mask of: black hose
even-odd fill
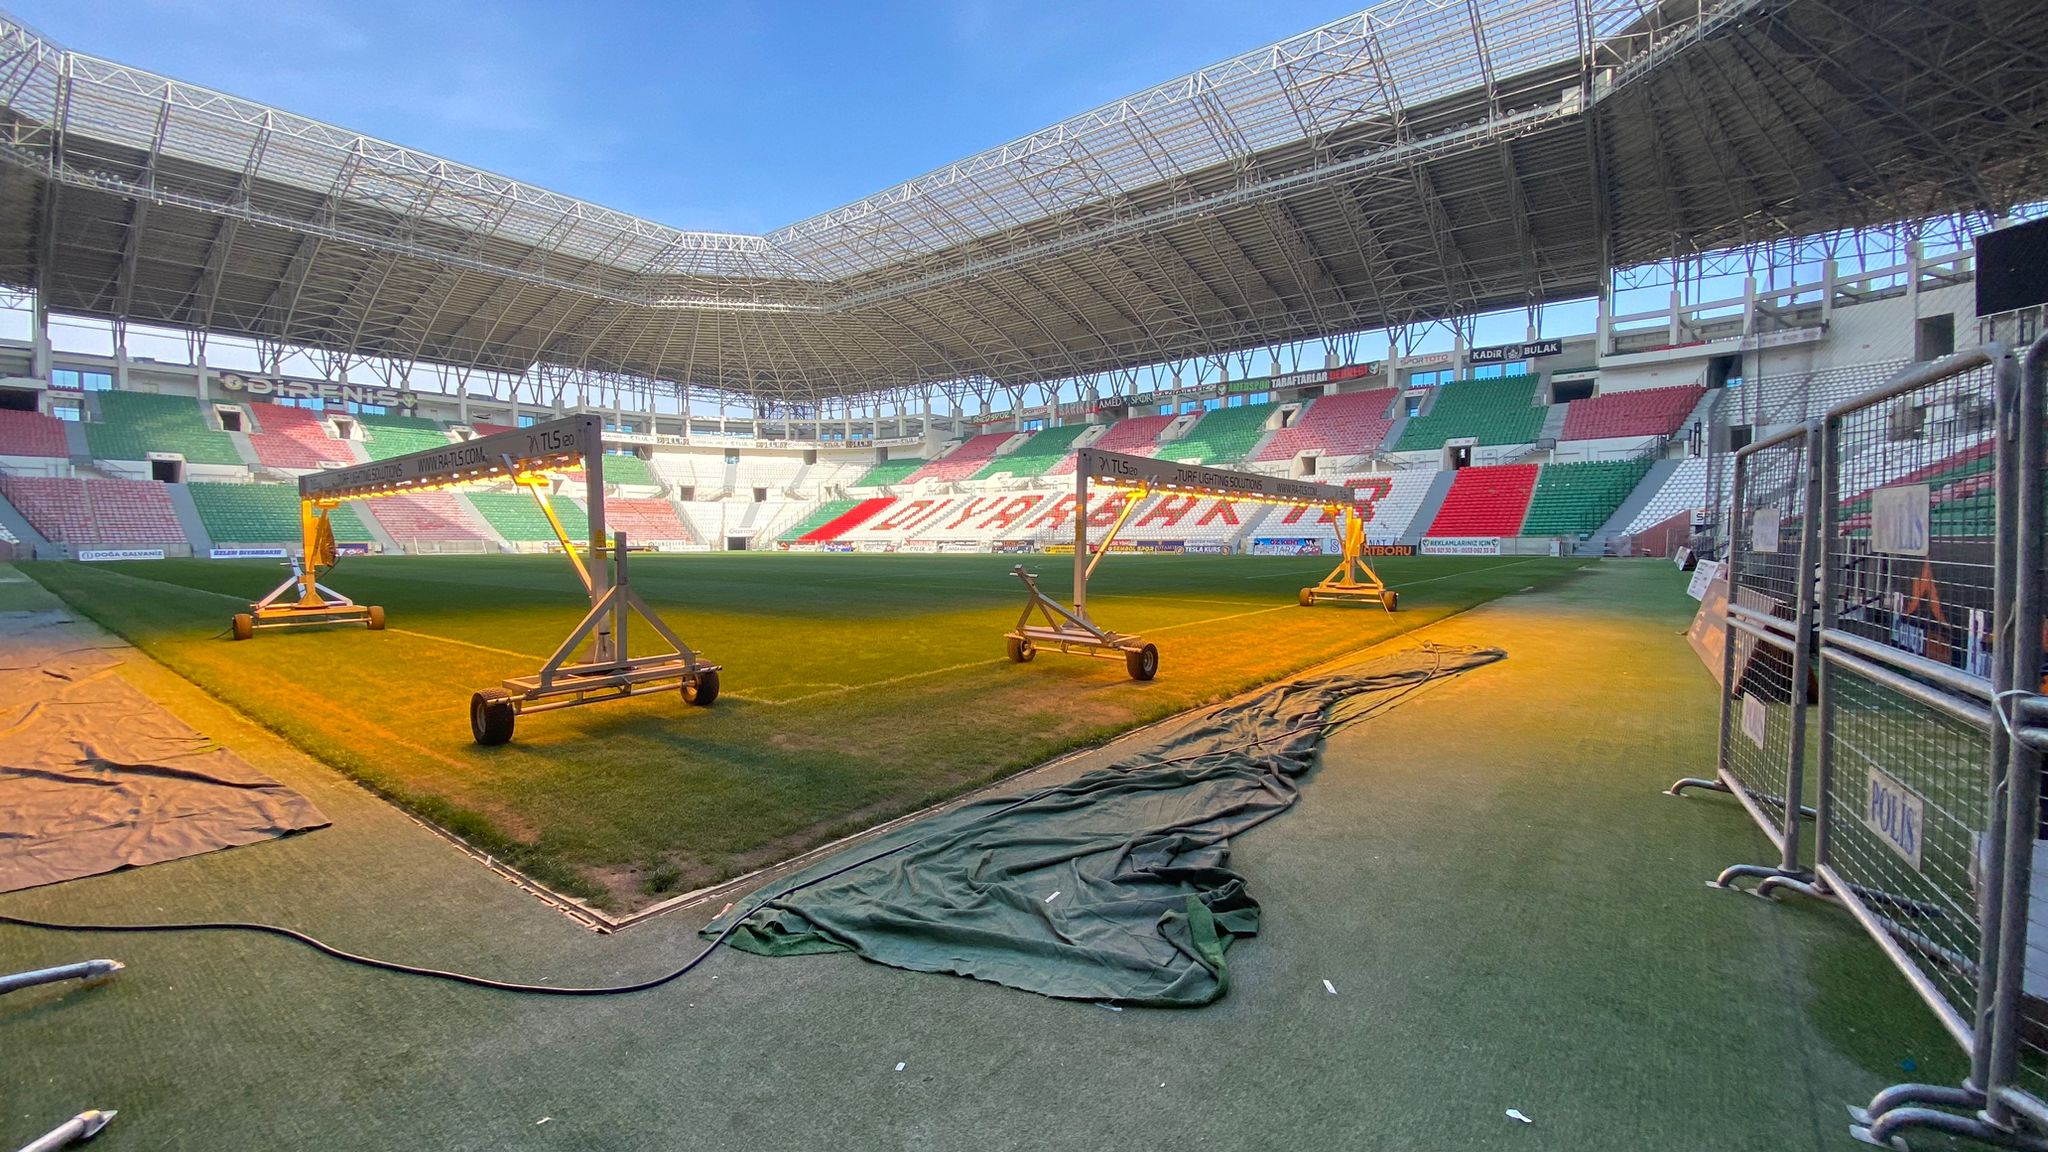
[[[692,958],[669,972],[637,982],[602,986],[556,986],[506,981],[367,956],[343,950],[304,933],[277,925],[238,921],[119,924],[52,922],[0,913],[0,924],[48,931],[94,933],[250,932],[291,940],[332,958],[371,969],[429,978],[497,991],[533,995],[580,997],[622,995],[650,990],[674,981],[695,969],[739,929],[748,917],[736,917]],[[1436,660],[1430,673],[1355,715],[1339,718],[1332,715],[1276,733],[1254,738],[1240,745],[1154,762],[1143,767],[1156,767],[1231,751],[1246,752],[1268,742],[1312,730],[1334,731],[1377,713],[1442,674],[1442,654],[1434,645],[1426,645]],[[930,837],[921,837],[868,855],[810,879],[793,883],[758,902],[756,908],[924,843]],[[1054,785],[1018,799],[988,814],[996,817],[1056,793],[1067,785]]]

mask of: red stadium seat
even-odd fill
[[[1295,424],[1276,433],[1254,459],[1262,461],[1292,460],[1301,451],[1316,450],[1333,457],[1368,455],[1379,450],[1394,422],[1387,414],[1398,391],[1391,388],[1367,392],[1326,396],[1312,400]]]
[[[1704,392],[1699,386],[1687,386],[1617,392],[1569,402],[1561,440],[1571,440],[1670,435],[1693,410]]]
[[[63,422],[53,417],[34,412],[0,409],[0,456],[68,459],[70,454]]]
[[[1540,469],[1538,465],[1503,465],[1487,467],[1471,467],[1459,471],[1426,535],[1433,537],[1493,537],[1517,535],[1523,522]]]

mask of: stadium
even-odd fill
[[[2048,854],[2048,663],[2048,8],[2026,0],[1390,0],[1109,103],[759,235],[684,230],[101,56],[0,13],[0,1111],[0,1147],[843,1148],[2048,1148]]]

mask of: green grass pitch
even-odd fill
[[[1367,646],[1515,590],[1560,582],[1582,562],[1547,558],[1393,558],[1379,568],[1403,598],[1397,615],[1359,606],[1297,607],[1296,591],[1328,570],[1324,559],[1113,555],[1091,581],[1091,612],[1103,625],[1157,642],[1163,658],[1156,681],[1132,682],[1120,662],[1045,654],[1021,667],[1004,659],[1002,638],[1024,604],[1009,556],[709,554],[635,559],[633,583],[683,638],[725,669],[717,705],[690,709],[673,693],[521,718],[514,744],[489,750],[472,745],[466,712],[471,691],[535,671],[587,606],[563,558],[534,556],[345,559],[327,582],[359,601],[385,606],[391,627],[268,632],[238,644],[224,636],[230,613],[281,579],[274,563],[200,560],[113,564],[24,564],[21,568],[85,614],[224,701],[373,789],[545,882],[618,912],[731,876],[973,788],[1065,751]],[[1055,596],[1069,589],[1070,557],[1026,557]]]

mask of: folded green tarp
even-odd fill
[[[750,896],[704,930],[716,935],[736,916],[744,921],[729,941],[742,950],[775,956],[848,950],[875,962],[911,970],[959,974],[1051,996],[1138,1005],[1183,1006],[1211,1003],[1228,990],[1224,951],[1234,938],[1257,932],[1260,908],[1228,861],[1228,839],[1290,808],[1330,726],[1370,717],[1427,682],[1501,659],[1498,649],[1422,647],[1380,658],[1343,672],[1293,681],[1162,726],[1154,740],[1120,762],[1037,792],[979,800],[863,843]]]

